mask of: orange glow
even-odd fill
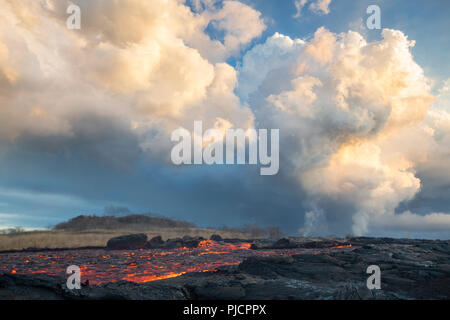
[[[332,249],[341,248],[353,247],[351,246],[353,245],[350,244],[346,245],[336,246],[332,247]]]
[[[161,275],[157,275],[141,276],[135,274],[131,274],[121,279],[128,281],[138,283],[143,283],[158,280],[166,279],[180,276],[181,275],[186,273],[187,272],[183,272],[179,273],[170,273]]]
[[[210,247],[213,246],[214,242],[215,241],[209,240],[202,240],[198,245],[199,249],[200,248]]]
[[[190,248],[182,247],[169,250],[159,249],[117,250],[96,249],[70,250],[56,253],[51,251],[43,253],[22,252],[0,254],[1,269],[10,270],[12,274],[44,274],[48,276],[65,277],[67,265],[79,265],[83,281],[89,280],[90,285],[99,285],[123,280],[137,283],[141,283],[176,277],[192,272],[217,272],[221,267],[239,265],[244,259],[254,256],[289,255],[294,255],[306,253],[313,254],[319,254],[331,249],[343,249],[352,247],[351,244],[336,246],[331,248],[309,249],[304,248],[288,249],[250,250],[251,244],[245,242],[229,243],[221,241],[202,240],[196,248]]]

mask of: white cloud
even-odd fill
[[[287,36],[276,33],[270,37],[262,44],[256,45],[244,55],[242,65],[238,70],[239,76],[239,81],[237,89],[237,93],[242,99],[246,100],[250,94],[257,90],[270,75],[268,74],[275,70],[280,69],[284,66],[294,64],[297,56],[303,49],[305,42],[299,39],[293,40]]]
[[[240,49],[240,47],[249,44],[251,40],[261,35],[265,28],[265,24],[261,19],[261,14],[250,7],[237,1],[224,1],[223,8],[214,14],[211,18],[218,30],[225,31],[224,44],[229,51],[234,52]]]
[[[309,1],[309,7],[308,5],[309,10],[310,10],[317,14],[323,14],[325,15],[330,13],[329,5],[330,6],[332,0],[295,0],[294,3],[296,10],[296,12],[293,17],[296,18],[300,18],[302,14],[302,10],[307,4]]]
[[[332,0],[318,0],[316,1],[311,3],[309,7],[310,9],[311,10],[317,13],[322,14],[329,14],[330,12],[329,6]]]
[[[195,13],[180,0],[157,1],[123,0],[73,0],[83,9],[82,31],[66,29],[66,3],[58,0],[35,1],[7,0],[0,12],[0,140],[14,141],[23,136],[75,138],[81,132],[89,138],[98,133],[96,126],[117,125],[138,138],[142,150],[161,159],[169,156],[170,140],[167,134],[180,125],[190,130],[194,120],[203,120],[205,129],[224,122],[228,127],[248,128],[257,123],[264,128],[279,128],[283,139],[280,150],[285,165],[292,170],[290,174],[307,194],[312,209],[308,215],[309,221],[326,221],[338,214],[350,219],[354,234],[368,233],[372,227],[390,223],[406,228],[421,224],[433,228],[440,222],[447,224],[448,216],[442,213],[422,217],[411,213],[394,214],[399,204],[412,199],[421,191],[423,179],[430,179],[436,190],[450,181],[448,159],[450,140],[450,116],[448,110],[448,82],[443,85],[434,107],[429,81],[411,54],[413,43],[401,31],[384,29],[382,40],[368,43],[361,34],[351,31],[339,35],[320,27],[309,42],[276,33],[244,54],[241,67],[236,70],[224,61],[231,56],[236,56],[264,31],[265,25],[259,12],[237,1],[226,1],[219,8],[214,0],[197,1]],[[309,4],[311,11],[328,14],[331,1],[319,0]],[[212,40],[205,31],[209,25],[224,33],[223,41]],[[83,117],[115,120],[103,123],[95,121],[74,129]],[[297,1],[298,16],[307,2]],[[334,210],[327,210],[321,203],[331,203]]]
[[[296,0],[295,2],[294,0],[295,9],[296,7],[296,12],[294,16],[292,17],[296,18],[300,18],[301,16],[301,12],[303,8],[308,1],[309,0]]]
[[[311,108],[312,103],[317,100],[317,96],[313,89],[318,86],[322,86],[322,82],[317,78],[309,76],[295,78],[291,81],[293,89],[292,91],[285,91],[278,95],[271,95],[267,98],[270,103],[284,112],[300,114],[304,117],[313,116],[314,112]]]
[[[421,181],[415,174],[415,170],[428,157],[433,150],[428,131],[423,126],[427,112],[433,101],[429,81],[411,55],[410,49],[414,44],[400,31],[384,29],[382,41],[368,43],[359,33],[351,31],[338,35],[320,27],[312,40],[294,50],[295,40],[284,41],[291,49],[282,48],[293,55],[276,64],[271,61],[279,61],[276,47],[282,45],[270,39],[272,45],[264,44],[249,51],[245,57],[240,76],[246,77],[261,68],[263,75],[280,75],[291,80],[271,78],[273,83],[282,82],[281,87],[275,91],[262,87],[256,92],[256,84],[249,91],[266,98],[266,103],[256,119],[262,126],[277,127],[289,140],[279,148],[285,152],[285,161],[292,164],[293,172],[301,183],[315,209],[311,211],[309,221],[320,220],[310,217],[315,212],[329,219],[343,211],[341,221],[346,219],[345,215],[350,215],[354,234],[364,234],[370,231],[373,221],[396,219],[395,211],[399,204],[412,199],[421,190]],[[319,204],[324,201],[334,203],[336,212],[324,211]],[[426,143],[421,148],[411,147],[409,139],[414,134],[417,140]],[[257,53],[268,47],[272,48],[264,59]],[[277,73],[277,70],[296,70],[290,73]],[[259,79],[257,83],[263,83],[266,79]],[[255,99],[259,104],[262,99]],[[425,223],[431,218],[424,218]]]
[[[202,13],[194,13],[180,0],[156,1],[123,0],[119,1],[101,0],[97,1],[77,0],[72,1],[81,7],[83,17],[81,30],[67,30],[66,25],[66,2],[51,0],[30,2],[8,0],[0,13],[0,89],[3,93],[0,98],[0,139],[13,140],[25,134],[44,136],[74,136],[73,121],[83,115],[95,114],[115,119],[141,138],[146,150],[152,145],[153,151],[164,146],[159,142],[148,138],[147,132],[159,130],[159,140],[176,127],[190,125],[193,119],[203,119],[206,125],[213,125],[218,117],[225,119],[237,126],[252,126],[253,116],[250,110],[241,104],[233,92],[236,85],[236,71],[223,61],[231,56],[239,54],[240,50],[261,34],[265,27],[259,12],[244,4],[234,1],[225,1],[220,9],[208,5]],[[204,30],[211,21],[224,35],[224,42],[210,39]]]
[[[415,214],[407,211],[400,214],[397,214],[393,216],[389,216],[386,220],[386,217],[380,217],[373,220],[374,227],[393,230],[398,231],[419,231],[423,232],[442,231],[446,231],[450,230],[450,213],[430,213],[426,215],[421,215]]]
[[[434,106],[434,108],[447,111],[450,112],[450,78],[445,80],[444,80],[440,86],[436,100]]]

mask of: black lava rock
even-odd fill
[[[216,234],[212,234],[214,235],[211,235],[210,240],[217,241],[221,241],[223,240],[221,236]]]
[[[128,249],[126,250],[143,248],[146,246],[147,240],[147,235],[145,234],[129,234],[131,235],[126,235],[112,238],[108,240],[107,244],[107,248],[109,249],[116,250],[121,250]]]

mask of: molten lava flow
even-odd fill
[[[176,277],[189,272],[203,272],[216,271],[219,267],[237,265],[250,256],[290,255],[305,253],[319,253],[328,249],[286,249],[250,250],[251,243],[240,242],[236,243],[218,242],[210,240],[202,240],[196,249],[183,247],[169,250],[159,249],[117,250],[93,249],[58,251],[49,251],[38,253],[29,252],[7,253],[0,253],[0,270],[11,273],[22,274],[44,274],[50,276],[65,277],[67,266],[76,265],[80,267],[82,281],[89,280],[90,284],[96,285],[123,280],[140,283]],[[351,244],[333,247],[343,249],[351,247]]]
[[[176,277],[186,273],[187,272],[183,272],[179,273],[171,273],[160,275],[141,276],[136,274],[131,274],[125,277],[121,279],[124,280],[137,283],[143,283],[158,280],[166,279]]]
[[[348,245],[343,245],[330,247],[333,249],[341,248],[345,248],[352,247],[352,245],[350,244],[346,244]]]
[[[200,248],[212,247],[214,245],[214,241],[210,240],[202,240],[198,245],[199,249]]]

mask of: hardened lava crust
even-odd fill
[[[450,299],[450,241],[377,238],[358,237],[360,238],[333,239],[284,238],[276,241],[262,240],[217,239],[213,240],[191,239],[147,242],[143,248],[126,249],[94,248],[54,250],[30,250],[0,253],[0,299],[89,299],[214,300],[265,300],[342,299],[346,300],[373,299]],[[65,269],[70,265],[79,265],[81,270],[81,289],[67,289]],[[367,284],[368,277],[367,268],[372,265],[379,266],[381,275],[381,289],[368,289]]]

